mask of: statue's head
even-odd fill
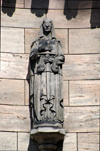
[[[55,33],[53,23],[51,19],[49,18],[45,18],[42,23],[40,27],[39,37],[43,36],[45,33],[50,33],[51,31],[51,37],[55,37]]]
[[[48,18],[47,18],[43,20],[43,24],[42,25],[45,32],[51,32],[52,26],[52,20]]]

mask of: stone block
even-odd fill
[[[66,130],[66,132],[99,132],[99,117],[100,119],[99,114],[100,110],[99,107],[95,106],[91,106],[93,107],[65,107],[64,110],[65,121],[64,122],[64,127]]]
[[[39,29],[25,29],[25,53],[30,53],[31,45],[33,41],[37,39],[38,35]],[[56,38],[59,40],[60,40],[62,48],[63,53],[66,54],[68,53],[68,30],[64,29],[57,29],[55,30],[56,34]]]
[[[17,133],[13,132],[0,132],[0,151],[16,151],[17,149]]]
[[[29,132],[30,130],[30,120],[29,107],[27,106],[14,106],[0,105],[0,131],[14,131],[25,132]]]
[[[55,29],[56,34],[56,38],[59,40],[60,40],[62,48],[62,50],[64,54],[68,54],[68,30],[66,29]]]
[[[69,32],[69,53],[71,54],[73,54],[78,53],[76,54],[85,53],[100,53],[100,35],[97,33],[100,33],[100,28],[95,28],[97,29],[70,29]]]
[[[69,92],[70,92],[69,97],[71,107],[72,106],[76,106],[80,105],[78,106],[91,105],[99,105],[100,99],[99,100],[100,90],[100,81],[96,80],[97,81],[90,80],[92,81],[88,80],[90,81],[85,80],[87,81],[70,81]]]
[[[36,40],[38,37],[38,35],[39,29],[25,29],[25,53],[30,53],[32,42]]]
[[[16,80],[4,79],[0,79],[0,104],[7,104],[20,105],[24,105],[24,81],[22,80]]]
[[[18,133],[18,151],[27,151],[28,149],[30,137],[30,134],[28,133]]]
[[[23,79],[27,79],[28,77],[27,78],[28,74],[28,69],[29,71],[28,67],[29,59],[29,55],[25,54],[15,54],[5,53],[1,53],[1,69],[0,78],[8,78]]]
[[[64,102],[64,106],[68,106],[68,81],[63,81],[63,94]]]
[[[67,5],[66,7],[65,4],[65,0],[49,0],[49,9],[55,9],[53,10],[62,9],[63,10],[65,6],[65,8],[66,9],[67,9]]]
[[[63,66],[63,79],[66,80],[78,80],[82,79],[80,80],[85,79],[100,79],[100,54],[95,54],[91,55],[65,55],[65,64]]]
[[[24,29],[16,28],[2,27],[1,30],[1,52],[7,52],[20,53],[24,53]]]
[[[31,0],[25,0],[25,8],[31,8]]]
[[[43,19],[44,17],[45,19],[45,15],[46,11],[44,10],[34,10],[34,12],[31,12],[30,9],[17,9],[16,7],[14,14],[13,12],[13,16],[11,17],[7,16],[7,14],[3,14],[5,13],[1,12],[1,26],[6,26],[11,27],[9,26],[16,27],[21,27],[26,28],[24,27],[29,28],[39,28]],[[5,9],[8,14],[12,14],[13,8],[5,8]]]
[[[66,80],[72,80],[79,79],[77,80],[84,79],[98,79],[100,78],[100,74],[99,70],[100,66],[100,58],[99,54],[94,54],[96,55],[65,55],[65,64],[63,66],[63,79]],[[29,54],[14,54],[2,53],[1,56],[1,71],[0,78],[9,78],[24,79],[28,78],[29,69],[28,68],[29,58]]]
[[[6,1],[2,0],[1,1],[1,6],[3,7],[7,7],[11,8],[11,7],[15,8],[16,7],[20,8],[24,8],[24,0],[9,0],[11,1],[5,0]]]
[[[63,151],[69,150],[70,151],[77,151],[77,138],[76,140],[77,136],[76,138],[76,133],[66,133],[64,140],[63,147]]]
[[[99,134],[100,135],[99,133],[79,133],[78,136],[78,150],[81,151],[88,151],[86,150],[91,151],[99,151],[100,148],[99,147],[100,143],[99,145],[100,141],[99,138],[100,138]]]
[[[91,9],[83,9],[85,10],[81,9],[83,10],[78,10],[77,15],[75,11],[77,10],[73,10],[74,11],[72,12],[71,12],[72,10],[65,10],[66,11],[62,10],[48,10],[47,18],[48,16],[48,18],[52,18],[52,19],[54,23],[54,27],[57,28],[87,28],[85,27],[89,28],[90,26],[90,25]]]

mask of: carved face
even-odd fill
[[[46,32],[50,32],[52,28],[52,23],[47,21],[46,21],[43,23],[43,27]]]

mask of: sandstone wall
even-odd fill
[[[11,0],[7,2],[3,0],[1,2],[1,61],[0,68],[1,66],[0,77],[0,151],[37,151],[36,145],[31,143],[29,139],[30,125],[29,100],[29,78],[28,74],[29,68],[28,69],[30,47],[32,42],[38,37],[39,28],[43,18],[47,17],[52,19],[54,24],[57,39],[61,40],[63,51],[65,55],[66,60],[63,69],[63,78],[64,100],[64,116],[65,118],[64,127],[66,131],[66,135],[63,147],[63,151],[99,151],[99,117],[100,109],[99,111],[100,99],[100,27],[100,1],[91,1],[79,0],[81,1],[73,0],[35,0]],[[33,150],[31,150],[31,146],[34,146]]]

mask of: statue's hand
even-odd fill
[[[48,45],[44,46],[40,46],[38,49],[38,52],[44,52],[49,51],[50,53],[53,48],[52,46]]]
[[[29,57],[33,60],[35,60],[36,59],[38,54],[38,50],[37,49],[33,49],[30,53],[30,56]]]
[[[45,46],[42,46],[38,47],[38,52],[43,52],[45,50]]]
[[[45,48],[45,52],[46,51],[52,52],[50,51],[54,48],[51,46],[46,46]]]
[[[56,64],[58,64],[59,65],[64,63],[65,59],[64,55],[60,55],[56,57],[55,60]]]

